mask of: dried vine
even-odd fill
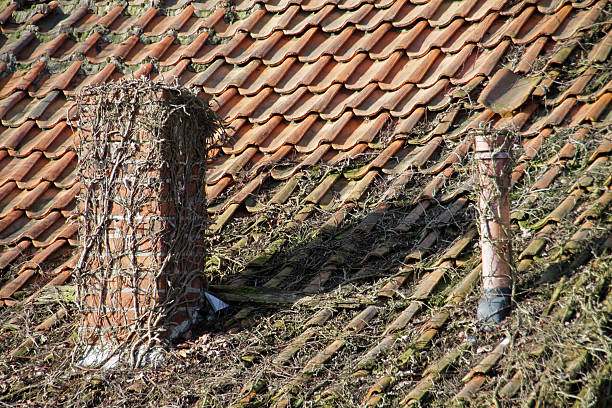
[[[113,348],[108,357],[122,350],[129,350],[129,364],[138,365],[147,349],[169,335],[170,318],[180,312],[189,314],[193,318],[190,306],[194,304],[194,291],[188,291],[194,280],[204,279],[206,218],[205,169],[212,147],[222,142],[221,122],[205,100],[178,86],[154,82],[144,79],[134,79],[83,88],[78,97],[77,150],[79,158],[77,173],[83,187],[79,199],[78,216],[82,253],[75,270],[81,313],[85,316],[79,339],[83,346],[97,344]]]
[[[495,129],[488,124],[472,131],[471,135],[475,141],[475,149],[473,174],[477,175],[474,186],[478,199],[477,211],[479,218],[480,241],[482,253],[482,274],[481,278],[483,291],[478,310],[479,318],[488,323],[500,321],[508,312],[511,304],[513,281],[512,243],[510,225],[510,200],[509,195],[511,176],[513,167],[512,148],[517,137],[515,130],[509,128]]]

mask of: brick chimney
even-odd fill
[[[102,85],[84,90],[79,99],[79,122],[76,142],[79,158],[78,174],[83,187],[79,204],[79,229],[83,250],[75,271],[82,319],[78,337],[84,352],[79,364],[86,366],[113,365],[121,360],[135,367],[150,358],[152,347],[163,345],[186,330],[198,319],[206,285],[204,274],[206,217],[204,182],[207,147],[218,132],[218,122],[205,101],[182,89],[140,79]]]

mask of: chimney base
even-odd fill
[[[489,328],[493,325],[499,325],[510,313],[512,304],[511,299],[511,288],[503,287],[488,289],[484,289],[478,304],[477,315],[477,319],[485,328]]]

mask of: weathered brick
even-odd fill
[[[162,145],[172,141],[173,135],[163,132],[157,134],[141,124],[147,122],[137,115],[128,134],[121,132],[122,124],[118,122],[116,131],[95,132],[101,139],[87,140],[88,132],[83,133],[82,155],[104,147],[104,153],[93,157],[106,157],[117,153],[119,148],[130,147],[120,153],[129,155],[119,168],[115,168],[112,162],[87,162],[82,175],[83,179],[99,177],[95,183],[82,183],[93,188],[92,195],[108,193],[103,187],[109,179],[99,180],[100,175],[114,174],[116,178],[110,190],[110,220],[105,226],[105,236],[101,246],[96,246],[96,257],[87,261],[88,271],[83,273],[82,304],[86,311],[83,320],[83,336],[94,332],[100,342],[116,342],[127,338],[130,325],[143,323],[142,332],[146,331],[145,323],[136,321],[135,302],[144,313],[154,309],[162,314],[159,330],[170,334],[166,327],[180,325],[190,319],[190,314],[202,301],[202,290],[206,284],[203,276],[193,277],[204,268],[204,250],[203,231],[190,225],[190,235],[180,237],[188,240],[188,244],[182,246],[171,263],[162,267],[167,249],[176,245],[169,240],[177,223],[206,222],[206,211],[201,181],[205,173],[204,162],[199,158],[192,157],[193,163],[184,163],[181,158],[173,158],[177,150]],[[91,107],[108,106],[112,109],[112,97],[106,105],[98,104],[99,98],[110,98],[110,94],[88,95]],[[82,120],[95,117],[95,110],[84,110]],[[102,215],[104,202],[93,200],[101,207],[92,209],[95,214]],[[161,90],[154,94],[162,99],[169,91]],[[173,200],[176,196],[180,197],[183,207],[179,208]],[[145,106],[155,105],[156,101],[147,99]],[[190,114],[181,119],[188,121],[196,117]],[[176,140],[183,140],[180,131]],[[187,191],[176,191],[185,186]],[[200,202],[193,201],[201,195]],[[190,176],[182,177],[190,172]]]

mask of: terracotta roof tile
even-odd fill
[[[426,29],[413,41],[408,49],[408,55],[412,57],[419,57],[423,55],[428,51],[434,47],[443,47],[459,30],[463,24],[463,20],[454,20],[450,25],[432,30]]]
[[[150,75],[151,80],[156,81],[163,81],[169,84],[174,83],[174,80],[177,79],[179,84],[184,85],[189,82],[192,78],[192,73],[186,69],[190,63],[190,61],[186,59],[182,59],[168,71],[157,73],[159,74]]]
[[[157,15],[145,26],[146,30],[143,32],[147,36],[160,36],[166,33],[170,30],[180,30],[181,28],[193,14],[194,10],[193,6],[190,5],[184,9],[181,13],[171,17],[167,17],[162,15]],[[151,11],[150,14],[154,14]]]
[[[82,6],[75,9],[64,19],[58,24],[56,28],[60,31],[63,29],[70,27],[74,25],[86,15],[88,11],[88,6]]]
[[[26,216],[24,211],[16,210],[1,221],[11,220],[11,224],[0,232],[0,245],[8,245],[15,244],[21,240],[27,238],[31,240],[35,239],[62,217],[62,215],[57,211],[52,212],[48,217],[38,220],[31,220]],[[19,218],[15,219],[16,214],[20,214]]]
[[[9,265],[27,249],[32,245],[30,240],[22,241],[6,250],[0,256],[0,268],[4,269]]]
[[[0,24],[5,24],[11,16],[13,12],[18,6],[19,5],[15,2],[11,2],[0,14]]]
[[[19,90],[26,90],[36,79],[45,67],[45,63],[41,61],[33,65],[32,68],[26,71],[19,71],[10,76],[8,76],[1,81],[0,95],[0,99],[4,99]]]
[[[227,154],[234,154],[242,152],[247,146],[251,145],[262,146],[267,139],[282,121],[282,116],[276,115],[262,125],[248,126],[250,125],[240,126],[238,130],[233,136],[233,142],[231,146],[224,146],[223,151]]]
[[[570,111],[574,106],[576,102],[576,98],[568,98],[562,103],[554,109],[548,116],[544,117],[535,123],[526,130],[522,132],[523,135],[528,136],[532,135],[542,130],[544,127],[554,125],[559,125],[566,117]]]
[[[571,4],[559,9],[559,11],[553,15],[548,15],[544,17],[532,28],[529,31],[525,32],[525,26],[523,29],[524,34],[520,34],[516,42],[518,44],[523,44],[528,43],[543,35],[551,35],[556,31],[572,10]]]
[[[199,12],[203,10],[205,11],[209,11],[214,10],[215,6],[219,3],[215,0],[206,0],[202,2],[192,3],[192,5],[197,12]],[[242,1],[236,3],[238,8],[240,3],[242,5]]]
[[[25,47],[18,49],[17,58],[20,63],[27,64],[32,63],[47,56],[53,56],[62,44],[70,37],[65,33],[61,33],[48,42],[41,44],[38,40],[34,40]]]
[[[438,55],[434,61],[430,61],[432,65],[420,65],[418,68],[417,75],[424,75],[414,79],[418,86],[424,88],[431,87],[443,77],[452,78],[459,69],[461,67],[466,63],[476,48],[473,44],[467,44],[459,53],[448,55]],[[435,55],[437,54],[436,50],[432,50],[428,55],[432,54]],[[429,62],[426,55],[425,64]]]
[[[331,12],[336,9],[333,5],[329,4],[320,10],[314,13],[306,13],[297,9],[292,9],[292,18],[283,20],[282,25],[275,26],[277,30],[282,30],[286,36],[296,36],[313,26],[320,26],[322,22],[327,16]],[[258,38],[264,38],[272,33],[269,29],[279,19],[275,19],[266,14],[267,18],[262,15],[262,20],[258,23],[258,26],[265,29],[264,33],[254,35]]]
[[[491,78],[489,83],[483,90],[479,97],[478,102],[495,112],[500,113],[504,113],[511,112],[524,104],[527,100],[539,82],[540,77],[528,78],[524,78],[505,68],[495,72],[495,75]]]
[[[82,61],[75,61],[63,72],[45,76],[38,82],[39,86],[29,92],[30,96],[36,98],[45,97],[50,92],[54,90],[62,90],[67,89],[69,85],[81,68],[82,65]]]
[[[74,204],[74,201],[81,188],[80,184],[76,183],[71,189],[60,189],[55,187],[45,188],[44,195],[35,202],[29,202],[27,204],[20,204],[27,208],[25,208],[28,218],[37,219],[48,216],[53,210],[62,210],[67,209]],[[51,183],[47,182],[41,182],[36,188],[37,190],[41,186],[51,186]]]
[[[293,150],[292,146],[285,145],[272,154],[263,156],[251,167],[247,173],[247,178],[249,179],[253,177],[259,173],[263,169],[267,168],[271,168],[280,163],[286,156],[290,154]]]
[[[33,127],[35,125],[35,121],[27,121],[19,127],[13,128],[6,128],[2,133],[2,137],[0,140],[0,148],[11,150],[15,150],[20,144],[23,139]]]
[[[26,115],[25,111],[23,116],[29,119],[37,119],[42,117],[47,110],[56,99],[63,97],[62,93],[58,90],[49,93],[43,98],[39,100],[35,107]]]
[[[582,102],[593,102],[605,94],[612,91],[612,80],[611,80],[606,83],[606,85],[602,87],[598,90],[588,94],[579,95],[577,99]]]
[[[16,182],[9,182],[0,187],[0,219],[11,213],[15,210],[15,204],[20,201],[24,197],[19,197],[21,192],[16,186]]]
[[[577,32],[584,29],[584,27],[589,27],[600,17],[602,10],[605,5],[606,1],[600,1],[594,6],[587,10],[577,11],[571,11],[577,15],[565,19],[551,38],[555,41],[560,41],[567,40],[575,36]]]
[[[283,126],[276,126],[272,135],[275,137],[267,137],[262,141],[260,143],[260,150],[265,153],[272,153],[276,151],[283,145],[296,145],[305,136],[309,134],[309,130],[313,125],[314,123],[321,124],[317,120],[319,115],[313,114],[307,116],[304,120],[298,122],[289,123]],[[272,119],[275,121],[278,119],[274,118]]]
[[[207,203],[211,203],[229,186],[232,182],[232,178],[227,176],[220,179],[216,184],[212,185],[206,185],[206,189]]]
[[[76,111],[74,108],[76,104],[75,102],[65,100],[62,96],[53,97],[54,99],[51,104],[48,104],[50,98],[46,98],[53,94],[51,92],[45,99],[41,100],[35,109],[44,109],[44,111],[36,120],[37,125],[42,129],[48,129],[54,127],[63,120],[67,118],[75,119]],[[60,91],[53,91],[56,92]]]
[[[360,143],[366,143],[371,142],[389,119],[389,114],[382,114],[375,119],[375,120],[359,122],[355,120],[351,121],[347,126],[343,127],[342,132],[339,136],[333,139],[332,148],[339,150],[347,150],[351,149],[356,145]]]
[[[237,210],[250,195],[252,195],[255,190],[259,189],[270,173],[265,172],[264,171],[244,185],[240,190],[225,201],[225,202],[215,206],[208,207],[207,210],[210,213],[220,213],[216,218],[215,225],[211,228],[217,231],[224,227]]]
[[[95,74],[83,77],[73,84],[75,85],[73,89],[68,89],[64,90],[64,94],[68,97],[73,97],[77,95],[81,89],[87,86],[93,86],[105,82],[111,75],[115,70],[117,66],[113,63],[109,63],[103,68]]]
[[[391,111],[394,113],[393,109],[414,89],[408,86],[402,87],[395,91],[385,92],[379,89],[376,84],[370,84],[360,91],[352,94],[356,96],[354,101],[348,98],[344,98],[347,104],[345,108],[351,108],[356,116],[362,116],[371,117],[382,111]],[[331,106],[338,106],[336,103]],[[320,115],[325,118],[324,114]]]
[[[411,26],[420,19],[427,20],[432,16],[443,2],[439,0],[428,2],[423,2],[424,4],[406,4],[406,6],[401,8],[393,20],[394,27],[403,28]]]
[[[246,69],[238,69],[231,65],[226,63],[221,57],[207,67],[207,69],[198,74],[192,79],[191,84],[203,86],[207,93],[216,95],[225,91],[230,87],[240,87],[252,70],[256,69],[259,63],[256,61],[251,62]],[[244,71],[248,71],[245,75]]]
[[[300,7],[297,5],[290,5],[283,13],[275,14],[269,14],[264,9],[256,10],[246,19],[240,22],[236,27],[237,30],[242,30],[246,32],[255,39],[264,39],[269,37],[277,31],[284,30],[296,16],[300,11]],[[233,35],[230,30],[230,32],[225,34]],[[297,18],[298,22],[302,18]]]
[[[353,109],[354,113],[358,115],[357,108],[367,103],[369,97],[375,92],[377,88],[376,84],[370,84],[363,89],[357,92],[349,92],[344,90],[340,84],[335,84],[324,93],[314,97],[315,101],[313,105],[308,108],[313,112],[320,112],[321,119],[332,120],[337,118],[343,113],[349,109]]]
[[[339,83],[344,84],[360,65],[367,57],[367,55],[363,53],[359,53],[347,62],[341,63],[336,63],[329,57],[322,57],[317,63],[312,64],[309,75],[318,74],[306,85],[309,85],[309,91],[313,93],[318,93],[325,92],[332,84]],[[322,65],[318,63],[322,61]]]
[[[42,151],[46,157],[51,159],[57,157],[59,153],[63,154],[66,149],[61,147],[73,142],[72,141],[72,133],[68,128],[65,122],[61,122],[51,129],[43,131],[32,125],[36,122],[28,121],[18,129],[26,129],[30,128],[26,139],[20,144],[10,151],[12,157],[25,157],[31,154],[35,151]]]
[[[160,60],[163,55],[175,40],[175,36],[167,35],[159,41],[151,44],[145,45],[139,42],[129,52],[125,59],[125,63],[128,65],[134,65],[141,64],[146,59]]]
[[[483,45],[487,48],[495,46],[508,37],[515,39],[528,23],[535,25],[538,15],[535,7],[527,7],[514,19],[498,19],[493,22],[487,34],[483,39]]]
[[[612,102],[612,92],[607,92],[599,97],[595,102],[589,105],[589,109],[586,113],[585,120],[596,121],[599,117],[604,111],[604,110],[609,109]]]
[[[290,40],[287,44],[287,55],[291,52],[299,52],[298,59],[304,63],[310,63],[314,62],[324,55],[334,55],[339,52],[340,48],[347,42],[355,30],[354,28],[350,27],[342,31],[336,36],[331,37],[326,35],[315,27],[308,30],[300,37]],[[277,53],[274,57],[268,59],[273,66],[275,64],[271,61],[277,61],[281,54]]]
[[[61,217],[57,218],[54,224],[51,225],[39,235],[36,239],[32,239],[32,244],[38,248],[45,248],[53,244],[62,239],[71,241],[75,236],[78,231],[78,226],[76,223],[67,221],[63,213]],[[42,220],[44,220],[52,216],[50,215]],[[57,212],[52,212],[49,214],[53,214]],[[72,210],[68,212],[71,214]]]
[[[277,77],[277,81],[274,85],[275,92],[282,94],[292,93],[301,85],[310,85],[331,62],[331,56],[323,56],[315,62],[311,64],[305,64],[298,62],[296,57],[288,57],[283,64],[278,67],[288,68],[288,72],[285,73],[285,75]],[[271,72],[271,69],[266,70]]]
[[[464,24],[457,30],[449,38],[441,49],[444,53],[456,53],[462,50],[463,47],[467,44],[480,42],[484,37],[498,17],[497,12],[489,14],[481,20],[471,24]]]
[[[98,45],[95,49],[93,48],[89,50],[86,54],[87,61],[94,64],[100,64],[107,61],[112,58],[118,58],[125,59],[133,48],[134,48],[139,41],[139,36],[132,36],[120,43],[110,43]]]
[[[176,65],[182,58],[192,58],[205,43],[208,37],[208,31],[204,31],[198,35],[194,41],[187,45],[172,44],[167,50],[160,60],[160,65],[163,67]]]
[[[3,210],[0,214],[0,217],[7,215],[10,212],[14,210],[25,210],[41,197],[49,187],[50,183],[42,183],[32,190],[20,190],[16,188],[16,183],[7,183],[5,187],[14,186],[13,191],[5,196],[2,201]]]
[[[14,127],[19,126],[24,123],[28,119],[27,116],[22,115],[23,111],[28,112],[32,110],[36,106],[38,102],[37,100],[21,99],[18,103],[13,106],[3,115],[2,120],[2,124],[5,126],[10,126]]]
[[[411,113],[414,109],[420,105],[426,105],[430,102],[437,96],[441,94],[445,94],[448,89],[449,83],[448,79],[440,79],[433,87],[422,89],[412,89],[410,93],[403,98],[391,111],[391,114],[395,117],[404,117]]]
[[[25,238],[32,240],[34,245],[36,245],[35,240],[57,221],[61,219],[65,222],[59,212],[55,211],[50,213],[48,216],[39,220],[30,220],[27,216],[23,216],[18,220],[14,221],[9,228],[4,229],[0,234],[0,245],[6,245],[13,244]],[[19,213],[25,215],[23,211]]]
[[[125,7],[117,5],[109,11],[96,22],[97,25],[103,26],[107,26],[111,25],[116,18],[120,15],[124,8]]]
[[[207,184],[214,184],[224,176],[229,175],[235,176],[246,164],[257,152],[257,147],[250,147],[243,151],[239,154],[234,156],[233,160],[229,160],[225,161],[225,165],[217,169],[212,170],[207,172]]]
[[[69,38],[61,43],[54,56],[60,61],[67,61],[73,59],[77,55],[83,54],[84,56],[90,48],[94,47],[96,43],[100,40],[101,36],[98,32],[93,32],[85,41],[81,42],[76,42]]]
[[[268,86],[273,87],[285,78],[295,62],[295,58],[289,57],[281,64],[275,67],[266,68],[256,60],[248,64],[253,64],[254,70],[245,72],[248,76],[241,84],[238,88],[241,95],[251,96],[261,91],[264,87]],[[284,93],[288,93],[275,88],[275,92],[280,94]],[[288,92],[294,91],[293,89]]]
[[[471,15],[474,7],[479,3],[474,0],[469,0],[464,2],[456,2],[442,3],[434,15],[427,19],[431,25],[439,27],[448,25],[453,20],[459,17],[464,18]],[[488,11],[490,11],[489,7]]]
[[[464,85],[471,81],[474,77],[483,75],[486,76],[490,75],[494,68],[510,45],[510,40],[504,40],[491,50],[487,50],[478,56],[471,56],[459,72],[451,80],[452,85]]]
[[[398,274],[354,281],[381,304],[356,306],[356,310],[328,309],[312,318],[336,337],[322,343],[316,326],[306,324],[300,333],[271,341],[270,358],[280,364],[295,363],[301,380],[281,380],[267,385],[269,393],[291,404],[293,395],[284,391],[298,385],[317,396],[342,393],[342,388],[313,387],[320,382],[313,371],[335,361],[330,375],[356,374],[364,380],[353,400],[390,404],[420,402],[440,383],[436,377],[454,362],[465,377],[465,384],[443,392],[461,399],[485,393],[495,364],[509,364],[495,355],[479,362],[464,354],[470,345],[452,339],[449,308],[471,302],[470,292],[478,285],[479,266],[462,271],[459,251],[467,258],[476,253],[472,235],[455,254],[448,243],[457,233],[446,225],[466,216],[471,188],[460,183],[471,148],[471,132],[484,126],[497,130],[509,127],[522,134],[512,178],[513,187],[529,190],[525,206],[529,211],[577,169],[567,163],[581,163],[589,157],[591,164],[539,219],[524,218],[552,235],[563,217],[577,219],[576,230],[568,234],[567,255],[577,252],[592,223],[601,222],[597,208],[609,206],[609,195],[596,174],[607,170],[610,143],[590,144],[592,125],[602,129],[611,119],[612,83],[603,68],[611,50],[610,35],[597,29],[610,8],[606,1],[576,3],[564,0],[507,2],[386,0],[377,2],[313,0],[238,1],[233,8],[212,0],[205,2],[180,1],[159,9],[141,1],[126,8],[111,2],[69,9],[61,2],[38,8],[13,4],[1,12],[0,121],[0,269],[23,261],[25,266],[16,279],[3,281],[2,297],[11,297],[37,275],[34,260],[42,262],[78,243],[76,225],[67,221],[75,207],[79,189],[67,118],[74,119],[74,98],[84,86],[139,75],[186,84],[213,96],[212,108],[230,127],[231,140],[218,150],[208,171],[205,188],[214,232],[224,231],[226,242],[264,240],[276,233],[273,226],[285,219],[289,225],[317,226],[312,235],[320,238],[333,228],[341,228],[343,234],[330,238],[333,261],[324,261],[300,282],[287,281],[309,266],[285,265],[272,275],[257,280],[314,294],[346,279],[341,271],[367,275],[369,266],[385,261],[400,268]],[[353,238],[346,219],[355,219],[375,240],[356,251],[343,246]],[[410,386],[397,386],[394,370],[401,366],[414,371]],[[535,233],[544,245],[520,258],[519,268],[526,268],[547,243]],[[426,365],[417,352],[432,348],[442,357]],[[442,307],[428,301],[443,284],[447,301]],[[400,292],[408,301],[396,311],[386,303]],[[379,360],[394,368],[383,376],[371,369]],[[247,400],[265,406],[269,401],[254,390]],[[61,285],[69,278],[70,265],[58,269]],[[358,348],[345,348],[346,342],[365,333]],[[260,269],[240,277],[248,285]],[[283,208],[280,212],[267,211],[269,201]],[[401,329],[410,340],[398,341],[395,332]],[[389,236],[401,234],[402,243]]]
[[[243,64],[252,59],[263,59],[274,49],[278,48],[277,44],[283,36],[282,32],[278,31],[269,37],[263,40],[252,41],[248,36],[228,53],[225,57],[228,62],[237,65]],[[277,65],[273,63],[269,63],[269,65]],[[268,64],[264,59],[264,63]],[[282,56],[285,58],[286,54]]]
[[[24,158],[13,158],[9,156],[3,160],[2,170],[0,170],[0,179],[3,184],[9,181],[21,181],[30,170],[42,156],[42,152],[36,152]]]
[[[606,36],[594,47],[592,49],[589,54],[589,59],[593,61],[600,62],[605,62],[612,49],[612,35],[609,31]]]
[[[30,31],[23,31],[18,39],[9,40],[5,42],[3,46],[0,50],[0,54],[11,54],[15,55],[21,50],[26,47],[29,43],[35,39],[36,37],[34,33]]]
[[[377,12],[372,4],[363,4],[358,8],[347,12],[343,11],[338,8],[328,5],[316,14],[325,14],[321,21],[317,21],[316,25],[320,26],[325,33],[334,33],[340,31],[351,24],[356,26],[358,30],[369,31],[374,29],[383,21],[389,21],[382,13]],[[393,4],[391,8],[394,12],[401,7],[402,1],[398,1]],[[374,20],[368,18],[371,14],[380,18]]]
[[[101,17],[94,13],[89,13],[89,10],[84,7],[78,11],[73,18],[68,18],[65,22],[69,24],[70,28],[71,26],[75,32],[80,33],[90,32],[95,26],[97,22]],[[80,15],[80,18],[75,18]],[[84,9],[84,12],[80,11]]]
[[[50,160],[41,157],[41,152],[36,152],[29,156],[38,158],[35,162],[24,162],[23,167],[20,167],[18,171],[14,173],[13,178],[17,183],[17,186],[21,189],[30,189],[34,187],[44,180],[53,181],[57,180],[68,167],[75,164],[76,156],[75,152],[68,152],[60,158],[56,160]]]
[[[157,14],[158,10],[152,7],[150,7],[143,12],[139,15],[135,15],[131,16],[120,14],[109,26],[109,30],[114,33],[118,34],[123,35],[129,32],[134,27],[138,27],[142,28],[146,27],[149,23]]]
[[[532,43],[523,55],[516,69],[516,73],[520,73],[524,74],[530,72],[534,68],[535,62],[538,57],[543,50],[548,41],[548,37],[541,37]]]
[[[317,78],[317,82],[324,80],[325,87],[334,82],[338,82],[343,83],[346,88],[350,90],[359,90],[364,88],[369,84],[383,81],[391,68],[397,63],[401,56],[401,52],[394,52],[388,59],[380,61],[371,60],[366,53],[359,53],[347,63],[343,64],[331,64],[326,66],[327,69],[325,78]]]
[[[273,169],[271,173],[272,177],[278,180],[287,180],[298,172],[306,167],[314,166],[323,156],[327,152],[331,146],[328,144],[322,144],[313,151],[313,152],[307,155],[301,162],[294,166],[289,167],[284,169],[277,168]]]

